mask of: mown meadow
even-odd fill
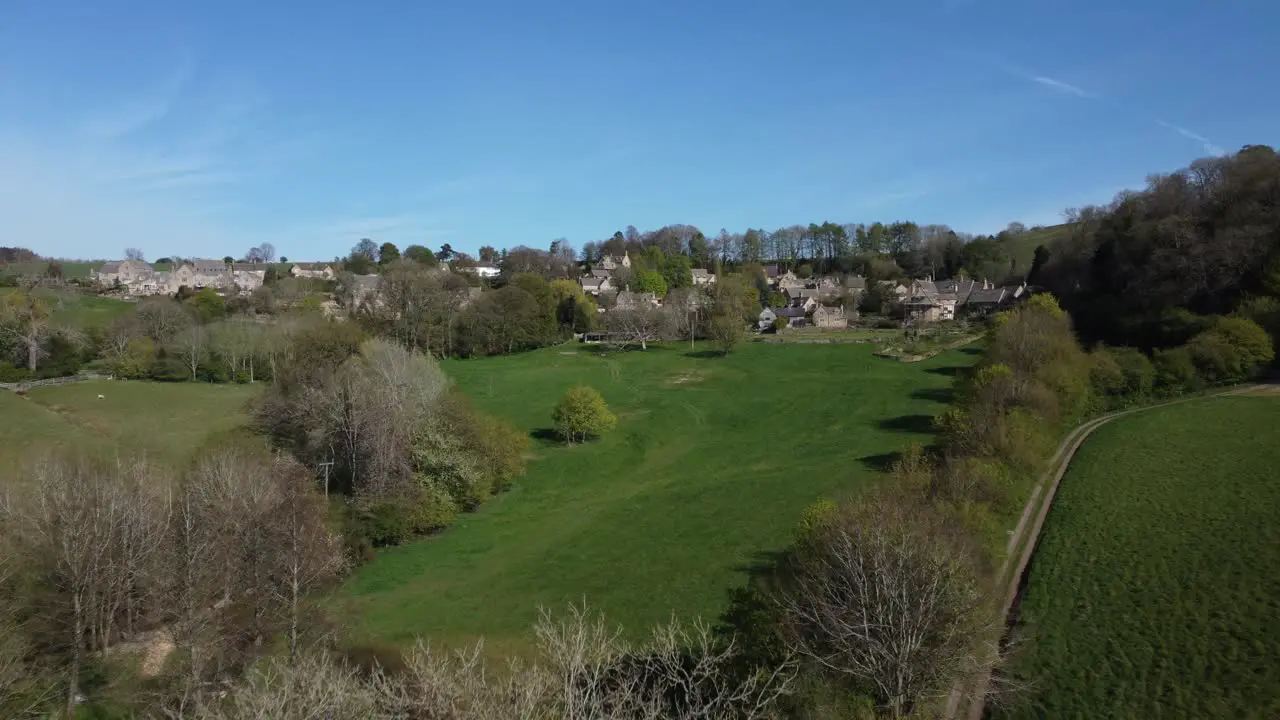
[[[34,453],[53,448],[66,448],[90,452],[105,452],[122,457],[141,455],[166,463],[179,464],[187,460],[213,438],[248,427],[247,403],[258,388],[245,385],[216,385],[205,383],[159,383],[103,380],[36,388],[23,396],[0,390],[0,469],[11,470]]]
[[[1060,487],[1031,566],[1015,636],[1020,640],[1011,676],[1027,688],[996,715],[1005,718],[1078,717],[1143,718],[1280,718],[1280,487],[1274,470],[1280,465],[1280,396],[1200,399],[1119,418],[1097,431],[1077,454]]]
[[[728,590],[742,584],[753,566],[790,541],[805,508],[818,499],[854,492],[874,481],[899,449],[932,440],[931,416],[944,409],[955,374],[977,360],[976,348],[952,351],[912,365],[873,357],[874,344],[780,345],[754,343],[723,357],[677,344],[630,352],[608,352],[570,344],[516,356],[443,362],[444,369],[482,410],[506,419],[534,436],[534,457],[512,491],[494,498],[477,514],[463,516],[441,536],[386,551],[354,573],[343,593],[355,637],[368,642],[402,644],[421,636],[449,644],[484,636],[492,644],[520,644],[541,607],[585,601],[637,635],[674,614],[712,620],[726,607]],[[581,383],[597,388],[618,416],[617,430],[587,445],[564,447],[552,437],[550,411],[568,388]]]

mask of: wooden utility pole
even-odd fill
[[[323,461],[318,464],[319,468],[324,472],[324,479],[325,497],[327,498],[329,494],[329,480],[330,468],[334,465],[334,461],[332,459]]]

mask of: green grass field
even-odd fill
[[[996,715],[1009,718],[1280,718],[1280,481],[1280,397],[1231,397],[1199,400],[1136,414],[1104,426],[1081,449],[1063,480],[1032,564],[1017,631],[1026,641],[1015,660],[1014,676],[1031,684],[1029,693]]]
[[[727,605],[727,591],[744,583],[749,567],[790,540],[804,508],[819,498],[854,491],[875,480],[891,453],[915,442],[929,443],[931,415],[943,409],[955,372],[977,360],[972,351],[952,351],[923,363],[907,364],[872,357],[873,345],[746,345],[727,358],[687,356],[687,345],[599,356],[579,345],[567,345],[520,356],[447,362],[444,367],[479,406],[534,434],[536,458],[514,488],[435,538],[389,550],[356,572],[344,589],[347,619],[358,639],[402,643],[421,635],[449,644],[485,635],[491,646],[519,645],[541,605],[553,607],[584,600],[636,634],[675,613],[714,619]],[[599,390],[619,417],[618,428],[600,441],[566,449],[548,438],[551,409],[568,387],[585,383]]]
[[[56,324],[84,330],[90,326],[106,327],[117,317],[134,312],[136,305],[128,301],[70,292],[57,292],[49,290],[39,290],[39,295],[47,301],[53,309],[53,320]],[[8,293],[18,292],[15,288],[0,288],[0,297]]]
[[[0,390],[0,471],[13,468],[26,455],[44,448],[61,447],[100,450],[124,455],[143,454],[162,462],[181,464],[212,437],[247,425],[245,405],[257,388],[243,385],[214,385],[202,383],[160,383],[113,381],[93,381],[32,389],[26,397]]]

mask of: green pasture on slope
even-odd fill
[[[358,640],[403,643],[421,635],[452,644],[485,635],[491,643],[520,643],[539,609],[584,601],[637,634],[670,616],[715,618],[726,606],[728,589],[743,584],[752,565],[789,541],[804,508],[821,497],[853,492],[873,481],[894,453],[915,442],[930,443],[931,416],[944,408],[955,373],[977,360],[976,349],[953,350],[923,363],[907,364],[873,357],[874,345],[744,345],[726,358],[689,352],[688,345],[670,345],[645,351],[597,353],[585,346],[571,344],[515,356],[446,362],[444,368],[483,410],[504,418],[533,435],[536,457],[513,489],[434,538],[389,550],[355,572],[343,591],[346,619]],[[570,386],[588,384],[601,392],[619,419],[616,430],[588,445],[563,447],[550,436],[551,409]]]
[[[1031,566],[1016,634],[1020,641],[1011,675],[1028,688],[996,715],[1009,718],[1280,718],[1280,474],[1280,397],[1227,397],[1198,400],[1126,416],[1099,429],[1078,452],[1060,487]]]

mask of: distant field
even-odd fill
[[[1280,718],[1280,409],[1280,397],[1231,397],[1200,400],[1140,413],[1103,426],[1084,444],[1063,480],[1031,567],[1018,633],[1027,639],[1013,673],[1032,689],[1012,707],[996,714],[1008,718]]]
[[[67,279],[85,278],[89,277],[90,273],[102,265],[102,261],[90,261],[86,262],[72,261],[60,261],[62,266],[63,277]],[[0,272],[8,271],[21,275],[38,275],[43,274],[47,266],[47,260],[38,260],[29,262],[7,264],[0,267]]]
[[[116,317],[133,312],[137,305],[133,303],[121,300],[71,292],[60,292],[41,290],[40,294],[54,309],[53,319],[56,324],[82,329],[92,326],[106,326]],[[16,292],[15,288],[0,288],[0,297],[8,293]]]
[[[1006,250],[1014,260],[1016,269],[1020,273],[1025,273],[1030,270],[1034,257],[1035,250],[1039,245],[1044,245],[1052,251],[1054,243],[1065,237],[1070,227],[1067,223],[1030,230],[1006,243]]]
[[[557,606],[585,599],[637,634],[672,614],[713,619],[727,606],[727,591],[744,583],[748,567],[790,540],[804,508],[820,497],[853,492],[874,481],[891,454],[913,442],[930,442],[930,416],[943,408],[955,372],[977,360],[972,352],[954,351],[915,365],[873,358],[873,345],[746,345],[727,358],[691,356],[682,345],[599,356],[575,344],[517,356],[446,362],[443,367],[481,407],[544,439],[553,406],[570,386],[585,383],[600,390],[619,417],[618,429],[600,441],[568,449],[548,439],[535,440],[536,458],[514,489],[435,538],[388,551],[354,573],[343,594],[351,606],[345,614],[358,638],[405,643],[419,635],[450,643],[485,635],[492,644],[520,644],[540,605]]]
[[[47,447],[71,447],[101,449],[126,455],[144,453],[163,462],[183,463],[211,437],[243,427],[248,421],[244,406],[258,388],[244,385],[214,385],[202,383],[158,383],[114,381],[94,381],[33,389],[26,398],[0,390],[0,473],[15,466],[25,453]]]

